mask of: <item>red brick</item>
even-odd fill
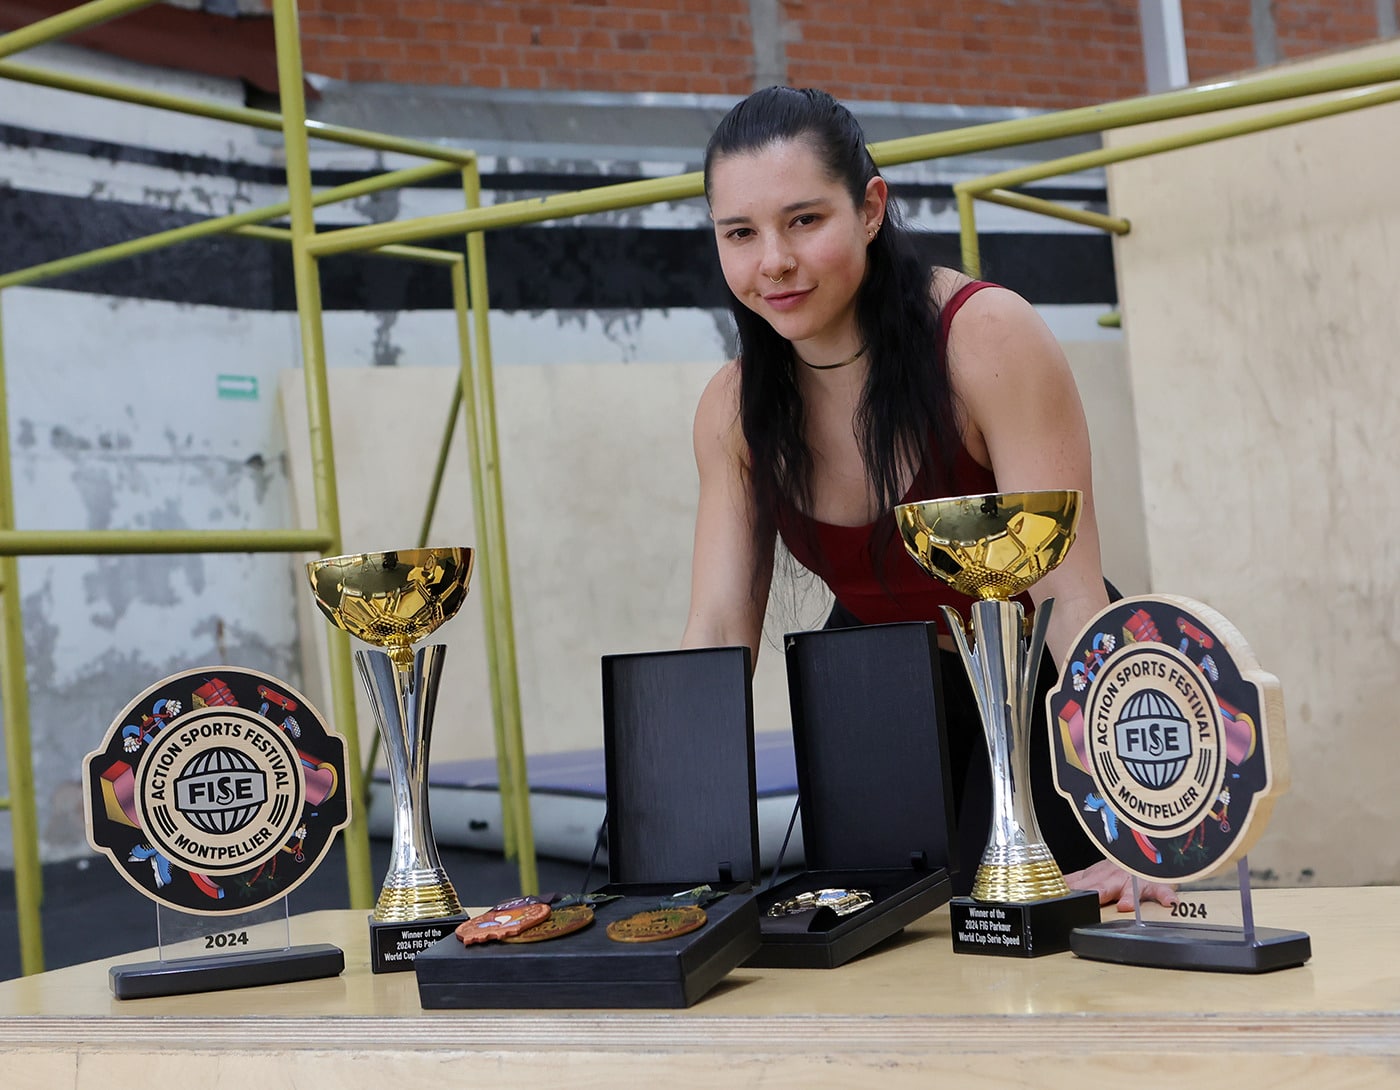
[[[746,0],[302,0],[303,51],[308,69],[348,79],[399,79],[410,82],[625,91],[681,91],[738,95],[748,91],[754,62]],[[834,93],[869,99],[1052,107],[1096,103],[1139,93],[1144,83],[1136,0],[961,0],[957,4],[920,0],[883,0],[878,7],[841,0],[780,0],[790,82],[829,83]],[[1184,0],[1183,11],[1191,76],[1201,80],[1253,67],[1249,0]],[[1280,55],[1303,56],[1375,38],[1374,0],[1274,0]]]

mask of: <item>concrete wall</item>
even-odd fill
[[[1400,210],[1394,181],[1400,166],[1400,104],[1116,166],[1109,172],[1113,212],[1134,222],[1116,251],[1141,458],[1152,588],[1209,602],[1236,622],[1263,664],[1282,680],[1294,782],[1250,864],[1281,882],[1362,883],[1400,880],[1400,848],[1392,834],[1400,818],[1395,769],[1400,749],[1391,730],[1400,665],[1396,620],[1400,527],[1393,468],[1400,445],[1400,406],[1394,376],[1400,333]],[[1220,119],[1216,117],[1117,133],[1115,145]],[[1400,42],[1330,58],[1334,61],[1400,54]]]

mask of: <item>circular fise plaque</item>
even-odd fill
[[[1102,610],[1077,637],[1057,687],[1047,698],[1056,789],[1069,801],[1085,830],[1104,854],[1126,870],[1153,881],[1181,882],[1206,877],[1245,855],[1264,830],[1273,801],[1288,785],[1282,699],[1278,679],[1262,670],[1239,632],[1217,611],[1183,596],[1157,595],[1124,599]]]
[[[89,840],[137,890],[158,903],[191,914],[245,913],[285,896],[311,875],[350,816],[345,785],[345,744],[298,691],[268,674],[218,665],[167,676],[134,699],[114,720],[100,748],[85,760],[85,806]]]

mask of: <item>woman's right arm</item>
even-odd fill
[[[754,503],[738,412],[738,363],[731,362],[712,378],[701,397],[695,418],[693,440],[699,478],[699,490],[693,550],[690,611],[681,643],[682,648],[748,645],[756,663],[772,572],[772,542],[760,547],[753,534]]]

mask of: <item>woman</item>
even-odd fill
[[[1068,364],[1050,332],[1028,304],[1010,291],[973,281],[952,270],[922,267],[852,115],[825,92],[775,87],[748,96],[721,121],[705,152],[705,183],[722,267],[739,333],[739,355],[710,380],[697,409],[693,435],[700,482],[686,647],[747,644],[757,656],[773,568],[775,539],[829,584],[837,599],[829,626],[938,618],[941,601],[969,604],[916,568],[898,541],[891,511],[902,499],[1074,487],[1086,495],[1076,543],[1063,564],[1033,587],[1033,600],[1056,599],[1047,641],[1056,660],[1107,599],[1100,563],[1086,424]],[[979,859],[991,812],[986,757],[964,669],[944,635],[944,696],[965,704],[949,740],[964,857]],[[1042,728],[1041,759],[1033,758],[1037,815],[1072,888],[1099,889],[1101,901],[1132,909],[1131,877],[1099,856],[1050,784]],[[1142,896],[1170,903],[1171,888],[1148,884]],[[970,884],[973,867],[965,866],[959,881]]]

